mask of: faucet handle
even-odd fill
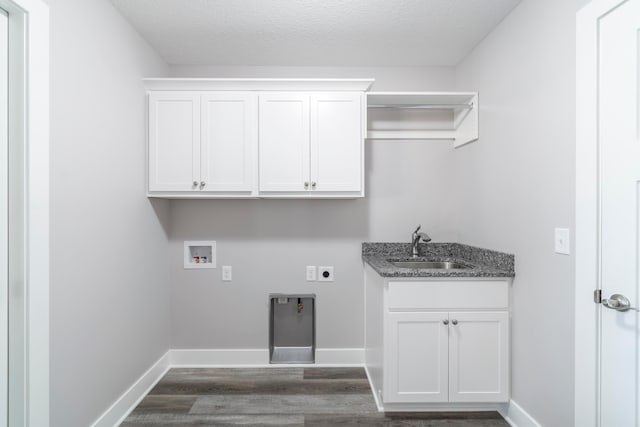
[[[421,224],[419,224],[415,230],[414,233],[418,233],[418,232],[421,228]]]

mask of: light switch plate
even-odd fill
[[[222,266],[222,281],[232,281],[232,266]]]
[[[317,278],[316,271],[316,266],[306,266],[306,280],[309,281],[316,281],[316,276]]]
[[[563,254],[570,255],[570,233],[568,228],[555,228],[555,252],[559,254]]]

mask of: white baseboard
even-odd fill
[[[364,348],[321,348],[316,350],[316,365],[331,366],[331,365],[344,366],[364,366]]]
[[[511,400],[509,404],[504,405],[499,411],[500,413],[511,426],[516,427],[541,427],[541,424],[540,424],[518,404],[515,401]]]
[[[269,365],[269,349],[174,349],[170,350],[172,367],[230,367],[241,366],[245,367]]]
[[[130,387],[92,424],[92,427],[111,427],[119,425],[166,373],[170,368],[170,362],[169,351],[156,362]]]
[[[324,349],[316,349],[316,359],[315,364],[269,364],[269,349],[178,349],[170,350],[172,367],[240,367],[287,366],[291,367],[296,366],[364,366],[364,348],[326,348]]]
[[[365,365],[364,367],[368,382],[370,386],[371,391],[374,398],[375,403],[378,410],[378,412],[384,412],[384,409],[381,400],[381,395],[380,397],[374,388],[374,384],[372,380],[371,375],[367,366]]]

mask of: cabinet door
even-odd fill
[[[259,191],[290,191],[303,192],[309,188],[309,95],[297,93],[260,93],[259,99]]]
[[[509,315],[507,311],[502,312],[449,312],[450,324],[450,358],[449,369],[450,373],[449,398],[450,402],[503,402],[509,400]]]
[[[257,95],[246,92],[209,92],[202,95],[201,178],[201,191],[251,191],[253,187],[253,176],[255,152],[257,140],[256,128],[257,124]]]
[[[154,92],[149,95],[149,130],[148,155],[149,191],[194,191],[199,188],[192,183],[200,181],[200,94],[193,92],[168,92]]]
[[[448,398],[448,327],[443,323],[447,318],[447,313],[387,312],[385,342],[384,379],[383,398],[384,402],[446,402]]]
[[[363,138],[362,93],[347,92],[335,93],[330,92],[311,95],[311,174],[312,190],[331,192],[359,192],[362,188]]]

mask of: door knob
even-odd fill
[[[602,305],[607,308],[615,310],[621,312],[625,312],[631,310],[639,311],[638,308],[632,307],[628,298],[623,295],[619,294],[614,294],[608,299],[602,299]]]
[[[455,319],[454,319],[450,322],[454,325],[457,325],[458,323],[459,322]]]
[[[307,189],[309,188],[309,182],[304,182],[304,188]]]
[[[314,190],[316,187],[316,182],[312,182],[311,185]]]
[[[198,182],[197,181],[193,181],[193,186],[196,187],[198,186]]]
[[[201,181],[200,184],[201,188],[204,188],[206,186],[206,182],[205,181]]]
[[[446,325],[450,324],[449,323],[449,321],[450,320],[447,319],[443,320],[443,324]]]

